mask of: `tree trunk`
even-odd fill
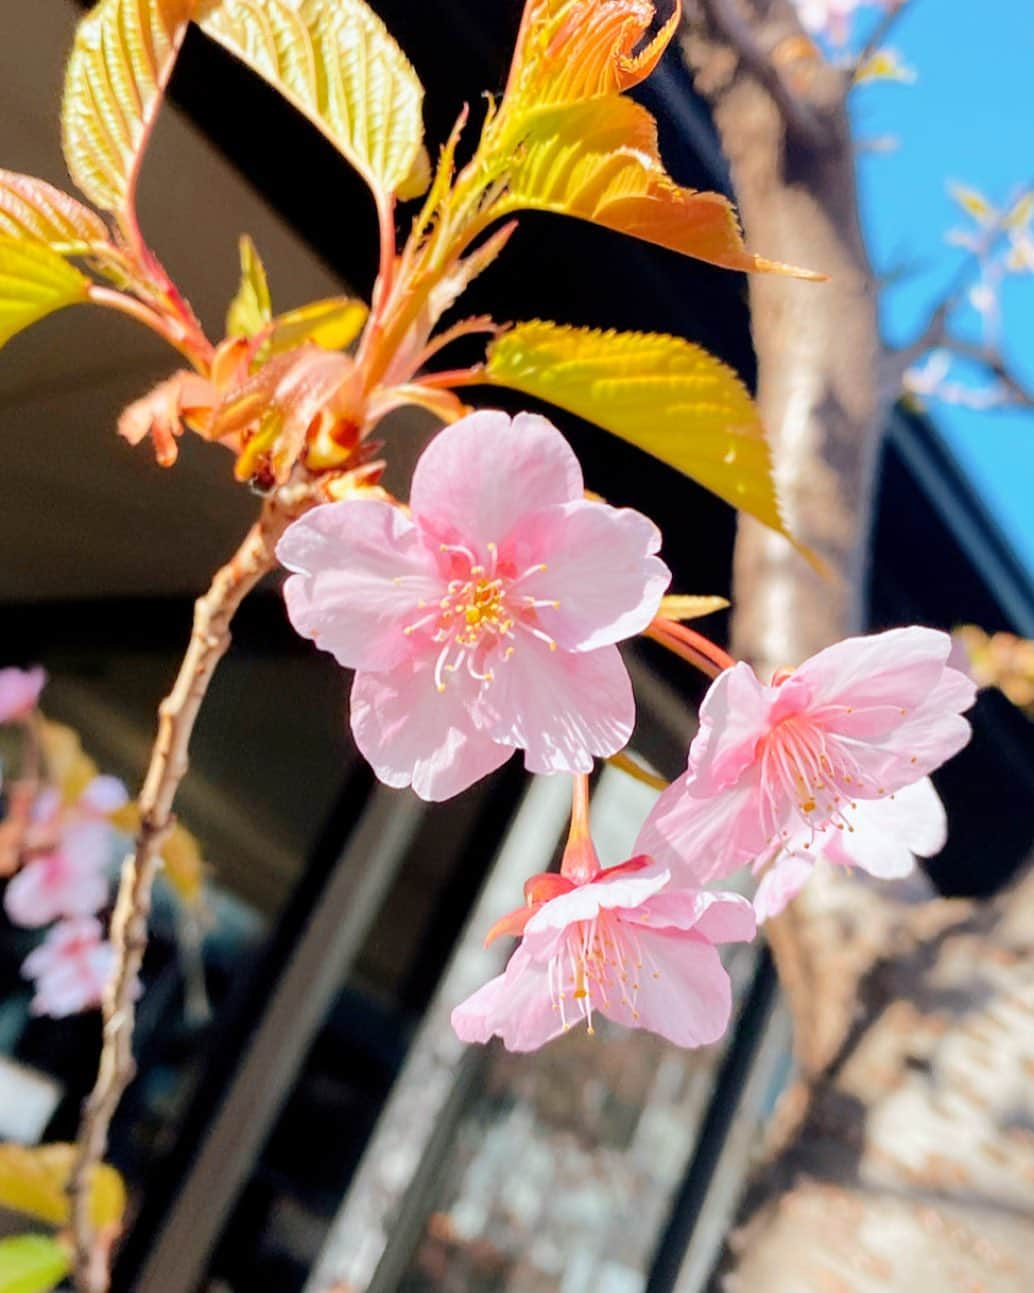
[[[769,932],[793,1013],[800,1078],[779,1109],[767,1163],[749,1190],[715,1287],[734,1293],[1009,1293],[1029,1286],[1022,1255],[1032,1248],[1034,1013],[1034,879],[986,907],[933,899],[923,878],[879,888],[821,867],[802,894]],[[799,662],[816,650],[863,627],[866,566],[878,440],[891,411],[881,377],[875,284],[860,232],[852,141],[844,105],[844,74],[825,62],[802,34],[789,0],[702,0],[683,36],[683,52],[709,100],[726,154],[748,243],[760,255],[826,272],[831,279],[822,286],[760,274],[750,278],[751,319],[758,362],[758,403],[773,446],[776,474],[790,530],[824,560],[832,575],[817,575],[783,540],[745,517],[740,520],[734,567],[734,651],[764,672]]]

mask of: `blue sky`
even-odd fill
[[[885,335],[894,342],[910,339],[959,266],[963,253],[942,241],[947,228],[966,223],[947,191],[952,180],[976,187],[994,202],[1004,203],[1034,179],[1034,1],[1021,0],[913,0],[888,42],[919,75],[915,85],[876,83],[855,89],[853,107],[856,133],[861,140],[891,135],[899,141],[896,151],[861,155],[859,166],[864,221],[877,273],[915,270],[882,294]],[[1028,570],[1034,575],[1034,411],[980,412],[936,402],[928,408],[935,424],[976,485]],[[1034,274],[1007,281],[1004,297],[1005,351],[1014,372],[1034,387]]]

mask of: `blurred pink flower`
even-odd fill
[[[943,848],[947,838],[947,820],[942,802],[928,777],[881,800],[858,800],[848,828],[826,832],[812,840],[810,831],[804,827],[775,857],[765,869],[753,900],[759,923],[780,914],[809,879],[816,864],[824,861],[850,869],[858,868],[879,879],[900,879],[913,871],[916,857],[931,857]],[[763,860],[755,869],[759,870],[765,865]]]
[[[452,1012],[452,1025],[462,1041],[484,1043],[497,1034],[509,1051],[533,1051],[584,1019],[592,1032],[594,1012],[623,1025],[650,1030],[681,1046],[691,1047],[714,1043],[727,1028],[731,1007],[731,985],[714,943],[752,940],[756,923],[750,903],[740,895],[670,887],[670,873],[655,866],[649,857],[638,856],[616,867],[581,871],[584,880],[559,873],[534,876],[525,887],[528,904],[497,923],[487,941],[504,933],[522,937],[504,972],[486,984]]]
[[[105,986],[114,969],[115,953],[113,947],[104,940],[100,923],[94,917],[80,917],[60,922],[51,929],[44,940],[26,959],[22,967],[22,975],[35,981],[35,994],[30,1007],[32,1014],[61,1018],[98,1005]]]
[[[38,666],[27,670],[11,667],[0,669],[0,723],[6,722],[22,717],[35,707],[46,680],[46,672]]]
[[[793,671],[780,672],[771,686],[762,686],[749,666],[741,662],[716,678],[701,706],[699,731],[691,746],[688,771],[662,794],[640,837],[640,847],[677,873],[687,866],[698,883],[728,873],[794,838],[803,826],[811,839],[824,832],[850,826],[861,801],[880,799],[915,782],[946,761],[968,742],[971,727],[959,714],[973,703],[976,688],[970,679],[946,665],[952,640],[943,632],[913,626],[844,641],[822,651]]]
[[[479,411],[443,430],[424,451],[413,475],[409,518],[401,508],[375,499],[355,499],[319,506],[291,525],[278,546],[278,557],[293,574],[284,587],[289,616],[296,629],[356,671],[350,716],[357,745],[384,783],[412,787],[424,800],[448,799],[500,765],[519,747],[533,773],[588,772],[595,756],[609,756],[627,743],[634,721],[634,702],[627,671],[614,644],[645,629],[656,612],[671,574],[657,556],[660,533],[644,515],[586,500],[580,465],[562,435],[542,417]]]
[[[9,918],[16,924],[27,927],[40,927],[62,917],[91,915],[105,905],[108,894],[107,866],[111,858],[112,832],[104,823],[84,821],[74,823],[62,830],[58,844],[53,850],[28,862],[8,882],[4,895],[4,908]]]

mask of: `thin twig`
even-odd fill
[[[758,38],[750,21],[740,12],[736,0],[701,0],[702,7],[718,35],[733,48],[746,68],[768,92],[783,118],[788,132],[811,145],[820,148],[828,143],[829,133],[820,116],[791,87],[774,61],[770,50],[766,49]]]
[[[116,964],[103,1001],[103,1042],[98,1074],[92,1093],[85,1104],[80,1126],[77,1156],[69,1184],[75,1245],[75,1284],[80,1293],[106,1293],[110,1279],[107,1261],[96,1261],[95,1236],[89,1213],[89,1185],[94,1169],[105,1155],[110,1124],[123,1092],[133,1076],[134,996],[145,947],[153,881],[159,865],[161,847],[173,825],[172,802],[188,767],[188,745],[195,720],[216,667],[230,644],[230,621],[245,596],[275,564],[273,547],[292,515],[275,495],[265,503],[260,519],[253,525],[231,560],[217,572],[208,591],[197,601],[191,639],[172,690],[160,707],[158,732],[139,802],[141,823],[133,852],[123,865],[110,936],[116,952]]]
[[[967,341],[952,334],[945,333],[939,343],[939,348],[983,366],[1001,385],[1007,396],[1000,404],[1004,407],[1034,408],[1034,392],[1014,374],[998,348]]]
[[[911,0],[898,0],[893,4],[889,4],[881,16],[868,39],[863,45],[852,62],[849,72],[849,79],[853,82],[859,71],[879,50],[906,9],[910,6]]]

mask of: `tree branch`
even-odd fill
[[[743,65],[767,92],[779,110],[788,132],[813,147],[827,145],[829,133],[824,122],[809,103],[798,95],[786,80],[773,58],[773,53],[760,39],[751,21],[737,8],[737,0],[700,0],[701,7],[714,30],[736,53]]]
[[[217,572],[209,589],[196,603],[192,636],[172,690],[160,707],[158,731],[139,801],[141,823],[134,849],[123,865],[110,936],[116,951],[116,965],[103,1000],[103,1044],[97,1080],[84,1108],[79,1134],[77,1158],[69,1181],[75,1249],[75,1284],[80,1293],[106,1293],[110,1279],[107,1259],[97,1261],[96,1238],[89,1214],[90,1179],[105,1153],[111,1120],[133,1073],[134,998],[145,947],[153,881],[159,865],[161,847],[173,825],[172,802],[188,767],[188,747],[195,720],[216,668],[230,644],[230,620],[248,593],[275,566],[274,546],[293,514],[274,494],[230,561]]]

